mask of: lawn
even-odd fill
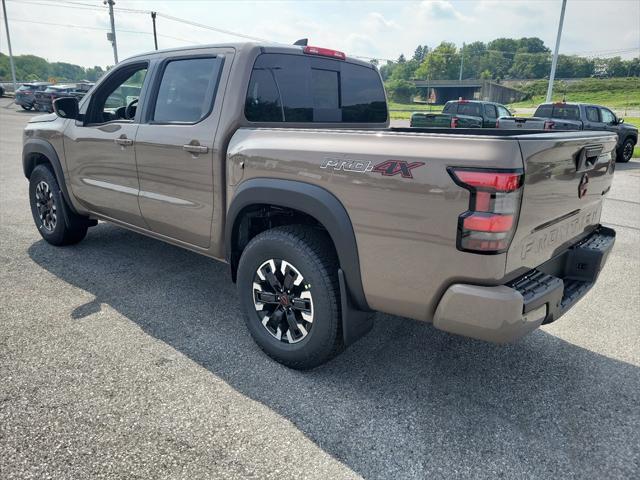
[[[576,92],[567,92],[564,98],[569,102],[581,102],[602,105],[620,110],[626,107],[636,109],[640,108],[640,89],[630,89],[625,91],[621,90],[604,90],[597,92],[580,91]],[[510,104],[509,106],[515,108],[535,108],[546,100],[546,95],[536,95],[525,101]],[[562,101],[564,95],[560,92],[553,95],[553,101]]]
[[[390,113],[390,118],[394,120],[401,119],[410,119],[412,112],[420,111],[424,111],[438,113],[442,112],[443,105],[431,105],[411,103],[403,103],[393,102],[389,101],[388,106]]]

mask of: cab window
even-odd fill
[[[611,124],[615,123],[616,117],[610,110],[603,108],[600,109],[601,114],[602,122],[606,124]]]
[[[485,104],[484,107],[485,114],[487,118],[492,119],[498,118],[497,117],[497,111],[495,106],[491,104]]]
[[[86,115],[85,124],[97,124],[115,121],[133,122],[137,112],[137,105],[141,90],[145,80],[148,66],[146,62],[144,63],[124,66],[113,72],[105,82],[93,93]]]
[[[172,60],[166,63],[155,100],[152,121],[156,123],[198,123],[211,112],[223,61],[221,57],[203,57],[201,58],[188,58]]]
[[[587,106],[585,109],[586,111],[586,117],[589,122],[600,122],[599,114],[598,112],[598,108],[596,107]]]

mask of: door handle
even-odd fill
[[[209,149],[207,146],[196,144],[190,143],[192,144],[186,144],[182,146],[183,150],[191,153],[196,154],[207,153]]]
[[[114,142],[119,145],[124,146],[129,146],[133,145],[134,141],[133,140],[128,138],[124,135],[121,136],[121,137],[114,139]]]

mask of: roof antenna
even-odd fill
[[[308,44],[308,38],[302,38],[304,39],[300,39],[295,42],[294,45],[299,46],[307,46]]]

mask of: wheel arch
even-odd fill
[[[66,203],[73,213],[78,213],[73,206],[68,192],[63,170],[60,160],[55,149],[50,143],[45,140],[37,138],[32,138],[25,141],[22,153],[23,171],[25,176],[28,180],[35,167],[41,164],[48,164],[52,167],[53,171]]]
[[[234,279],[239,259],[244,247],[239,241],[240,226],[247,211],[254,207],[273,206],[299,212],[313,219],[327,231],[334,245],[350,296],[358,309],[367,311],[369,309],[364,292],[361,278],[358,251],[354,230],[348,214],[341,202],[331,193],[322,187],[298,181],[263,178],[254,178],[243,182],[237,189],[228,209],[225,224],[225,244],[226,258],[230,265]]]

